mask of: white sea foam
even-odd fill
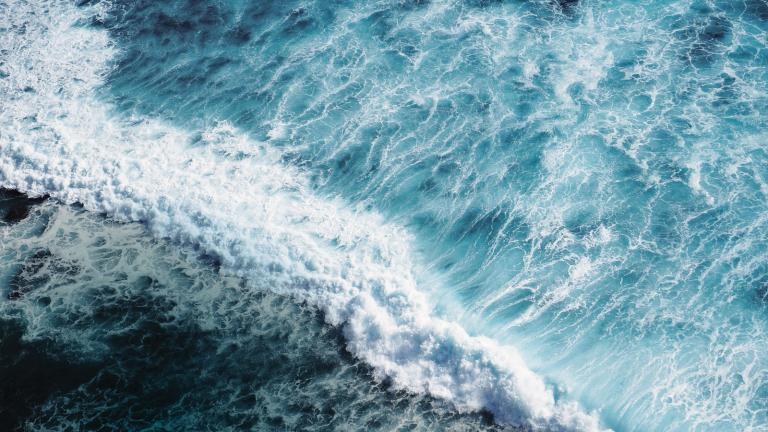
[[[87,209],[125,220],[142,220],[156,235],[194,246],[221,258],[224,271],[245,277],[257,289],[267,289],[305,301],[323,310],[329,324],[342,326],[349,351],[372,366],[380,378],[389,377],[397,388],[426,393],[452,401],[459,410],[489,409],[498,421],[538,429],[599,430],[597,415],[584,413],[574,402],[558,400],[541,378],[527,368],[517,351],[488,339],[469,336],[460,326],[431,316],[429,304],[414,283],[408,232],[385,222],[379,214],[351,209],[342,202],[324,199],[312,193],[301,172],[280,163],[280,154],[266,144],[252,141],[224,122],[213,126],[201,138],[155,119],[121,118],[93,96],[115,53],[107,33],[76,25],[84,12],[64,2],[47,2],[43,5],[14,2],[3,4],[0,16],[3,78],[0,82],[0,185],[35,195],[48,194],[66,203],[81,202]]]

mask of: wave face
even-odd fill
[[[334,1],[289,0],[278,2],[216,1],[112,2],[93,5],[5,3],[2,21],[0,184],[34,194],[47,194],[120,219],[144,222],[154,234],[213,256],[225,274],[246,278],[250,289],[288,295],[321,310],[329,324],[342,328],[347,349],[397,388],[442,397],[460,410],[488,409],[498,422],[541,429],[588,430],[609,427],[619,430],[768,430],[768,302],[767,162],[768,4],[761,0],[534,1]]]

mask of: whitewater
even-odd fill
[[[767,256],[768,252],[766,120],[768,72],[768,5],[759,0],[739,2],[671,1],[614,2],[394,1],[364,2],[119,2],[13,1],[0,3],[0,185],[34,197],[47,196],[123,222],[140,222],[154,237],[209,258],[222,275],[243,280],[249,292],[268,292],[320,310],[326,324],[340,329],[346,351],[372,368],[375,379],[397,389],[445,400],[458,412],[489,411],[498,424],[537,430],[768,430]]]

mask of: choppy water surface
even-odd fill
[[[324,321],[340,330],[339,344],[394,389],[434,396],[460,412],[484,409],[500,424],[555,430],[768,430],[768,212],[768,116],[768,4],[764,0],[518,1],[332,1],[280,1],[46,2],[2,2],[0,62],[0,185],[73,203],[123,221],[139,221],[168,244],[197,250],[242,285],[238,295],[281,306],[260,315],[308,317],[282,295],[322,312]],[[227,331],[252,334],[250,310],[201,311],[201,316],[228,316]],[[324,352],[311,335],[328,332],[315,321],[296,344]],[[379,388],[354,374],[344,378],[366,389]],[[85,410],[86,403],[71,399],[69,408]],[[192,277],[187,290],[205,292]],[[139,289],[126,283],[114,294]]]
[[[3,378],[0,427],[7,431],[23,425],[23,430],[316,430],[433,430],[443,428],[456,431],[503,430],[481,415],[458,416],[444,401],[387,391],[387,386],[375,383],[368,367],[355,361],[341,348],[339,331],[324,325],[318,311],[269,293],[250,291],[239,278],[219,276],[209,257],[153,239],[140,225],[119,223],[73,208],[32,202],[4,191],[0,198],[0,226],[3,298],[0,310],[0,374]],[[12,211],[25,219],[7,216]]]

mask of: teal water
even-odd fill
[[[215,1],[101,2],[99,12],[79,20],[78,26],[106,33],[115,52],[93,94],[119,118],[159,120],[191,134],[190,148],[212,146],[208,131],[224,123],[279,155],[279,163],[303,175],[313,195],[365,212],[373,212],[412,235],[414,277],[435,316],[459,324],[467,333],[517,348],[526,365],[544,381],[556,400],[574,401],[614,430],[768,430],[768,264],[768,154],[764,148],[768,132],[768,4],[762,0],[520,1]],[[87,175],[81,184],[21,180],[7,168],[9,186],[71,194],[76,188],[93,189]],[[147,221],[170,208],[180,214],[187,200],[178,207],[144,204],[125,213],[129,219]],[[207,212],[191,224],[220,233],[235,230]],[[479,403],[498,416],[515,410],[487,395]],[[220,165],[250,158],[247,150],[222,153]],[[248,201],[249,185],[226,191]],[[217,259],[239,263],[237,251]],[[155,152],[164,154],[164,141],[158,137]],[[17,151],[14,156],[25,161],[32,152]],[[460,390],[438,393],[449,400]],[[168,237],[189,241],[174,231]]]

